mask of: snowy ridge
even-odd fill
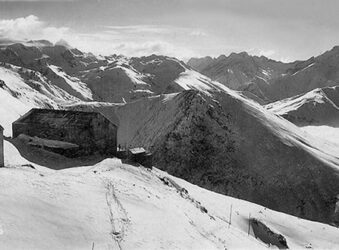
[[[265,107],[269,110],[279,115],[283,115],[286,114],[291,111],[296,110],[306,103],[310,102],[319,103],[325,103],[324,99],[327,98],[324,94],[322,90],[319,88],[317,88],[303,95],[299,95],[294,97],[289,98],[266,105]]]
[[[322,89],[318,88],[311,91],[305,94],[289,98],[269,104],[265,106],[268,110],[273,112],[278,115],[280,115],[299,126],[318,125],[327,125],[335,127],[338,127],[339,121],[339,107],[337,106],[339,94],[339,87],[328,87]]]
[[[328,164],[338,171],[339,169],[339,149],[338,145],[333,145],[333,144],[313,136],[311,134],[303,132],[303,130],[291,123],[286,120],[267,111],[264,107],[253,101],[248,99],[240,94],[242,93],[231,90],[224,86],[224,90],[230,95],[246,104],[247,108],[256,114],[257,117],[264,122],[265,125],[271,128],[273,132],[277,134],[285,143],[290,144],[298,145]],[[315,97],[315,101],[316,100],[321,103],[321,96],[309,94],[310,95],[306,95],[312,99]],[[314,93],[319,93],[319,90],[315,90]]]
[[[215,91],[217,88],[212,82],[210,79],[206,77],[195,71],[186,69],[186,71],[180,74],[178,78],[173,82],[175,82],[179,85],[185,90],[194,89],[194,90],[198,90],[207,94],[211,95],[209,91]]]

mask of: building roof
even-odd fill
[[[57,127],[59,126],[83,124],[90,124],[93,118],[97,117],[99,115],[103,117],[111,123],[116,126],[113,122],[105,117],[105,116],[98,112],[87,112],[81,111],[65,110],[43,109],[38,109],[34,108],[13,123],[21,123],[42,124],[46,124]]]
[[[146,150],[144,148],[140,147],[136,148],[130,149],[128,150],[133,154],[141,154],[146,153]]]

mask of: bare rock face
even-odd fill
[[[298,128],[239,97],[224,93],[216,93],[214,97],[190,89],[179,94],[142,100],[115,108],[120,121],[118,136],[119,143],[134,146],[142,145],[154,152],[154,161],[156,166],[193,183],[217,192],[248,200],[276,210],[305,218],[329,223],[333,221],[333,212],[335,208],[335,197],[339,191],[338,170],[339,161],[332,157],[332,164],[322,158],[312,142],[298,134]],[[308,147],[313,147],[314,151],[310,151]]]

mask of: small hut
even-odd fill
[[[133,148],[128,150],[128,158],[133,161],[142,165],[147,168],[152,168],[152,154],[141,147],[137,147],[139,148]]]

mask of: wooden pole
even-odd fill
[[[230,210],[229,223],[229,228],[230,228],[232,216],[232,205],[231,203]]]
[[[250,225],[251,221],[250,220],[251,214],[249,213],[248,227],[248,237],[250,234]]]
[[[0,124],[0,167],[4,167],[4,143],[3,132],[3,128]]]

